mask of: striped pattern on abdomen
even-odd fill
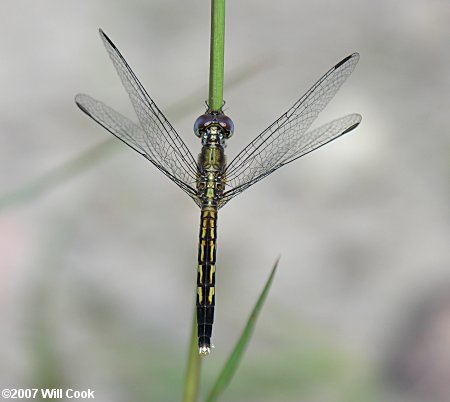
[[[209,354],[211,345],[210,337],[211,339],[214,317],[215,295],[215,275],[216,253],[217,215],[217,210],[212,207],[205,207],[201,212],[201,216],[199,240],[198,259],[197,288],[197,312],[198,338],[199,350],[201,354]]]

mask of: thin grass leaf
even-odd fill
[[[108,139],[94,146],[72,159],[45,173],[17,189],[5,195],[0,198],[0,210],[15,206],[40,196],[48,190],[65,182],[88,168],[111,153],[117,144],[113,139]]]
[[[223,392],[230,382],[237,369],[241,359],[248,344],[256,324],[256,321],[261,310],[270,288],[280,259],[278,258],[264,287],[241,335],[235,347],[207,398],[205,402],[212,402],[217,400],[217,399]]]
[[[194,310],[191,335],[189,352],[188,361],[185,379],[183,397],[183,402],[195,402],[197,401],[200,378],[201,358],[198,352],[197,322],[196,319],[196,310]]]

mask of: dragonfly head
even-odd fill
[[[234,129],[234,124],[230,118],[221,112],[208,112],[198,117],[194,124],[194,132],[197,137],[201,138],[203,143],[207,143],[216,142],[222,144],[233,135]]]

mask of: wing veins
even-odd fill
[[[143,156],[168,177],[173,181],[195,201],[199,205],[197,194],[195,189],[187,183],[181,180],[157,161],[157,158],[152,155],[148,150],[143,149],[141,145],[128,133],[131,132],[143,132],[142,128],[118,112],[101,102],[94,99],[87,95],[81,94],[76,96],[76,102],[80,109],[95,121],[128,146]]]
[[[175,156],[178,163],[178,168],[182,167],[187,174],[188,171],[191,179],[195,180],[197,171],[197,163],[187,147],[152,99],[148,94],[120,52],[108,37],[100,30],[101,37],[110,57],[129,96],[138,117],[145,132],[150,134],[145,140],[147,147],[152,148],[164,159],[164,153],[167,159],[167,148]],[[160,141],[149,133],[147,127],[151,123],[159,132],[162,137],[167,135],[171,141]]]
[[[352,72],[359,59],[359,55],[355,53],[342,60],[325,73],[300,99],[244,148],[228,165],[225,171],[228,189],[224,194],[222,206],[236,195],[284,165],[324,145],[334,139],[356,127],[361,119],[359,115],[350,115],[327,124],[312,131],[308,131],[318,114],[323,110]]]

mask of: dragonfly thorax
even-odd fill
[[[198,165],[199,169],[198,173],[197,186],[198,195],[201,200],[203,205],[213,206],[217,206],[220,199],[223,193],[225,185],[224,173],[226,162],[224,151],[224,145],[225,141],[222,130],[214,125],[205,130],[202,136],[202,149],[198,159]]]

